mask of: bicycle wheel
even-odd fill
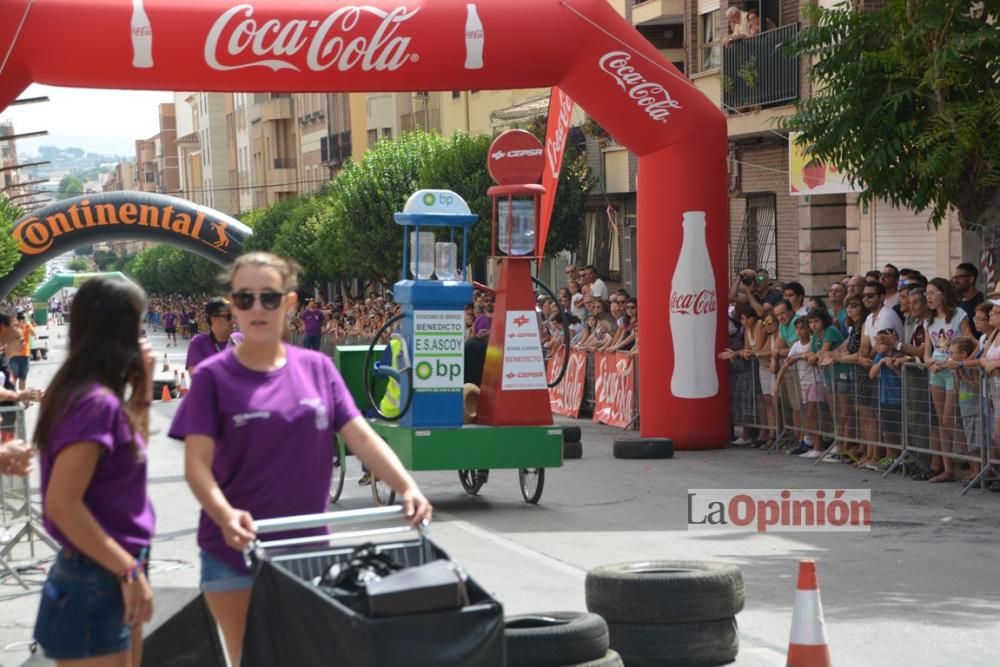
[[[545,468],[520,468],[518,472],[520,488],[525,501],[531,504],[537,504],[541,497],[544,488],[545,472]]]
[[[396,496],[395,491],[384,481],[376,477],[373,473],[371,476],[371,490],[374,503],[378,506],[386,506],[394,504]]]
[[[463,488],[468,495],[477,495],[482,487],[488,480],[489,470],[459,470],[458,474],[460,482]]]
[[[337,503],[342,493],[344,485],[346,473],[346,449],[343,441],[339,438],[334,437],[337,450],[334,456],[335,466],[331,482],[330,493],[330,503]]]

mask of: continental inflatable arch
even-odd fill
[[[13,224],[12,236],[22,254],[11,271],[0,279],[0,296],[6,296],[25,276],[48,260],[81,246],[103,241],[137,239],[176,245],[223,265],[229,264],[243,252],[244,240],[253,233],[247,226],[232,217],[189,201],[161,194],[125,191],[85,195],[56,202],[22,217]]]
[[[498,89],[559,86],[626,147],[638,154],[638,290],[642,306],[642,349],[639,359],[641,431],[644,436],[673,437],[678,448],[719,447],[730,436],[726,367],[711,354],[725,345],[724,318],[716,298],[727,282],[728,197],[726,175],[726,125],[724,115],[604,0],[360,0],[356,3],[212,0],[185,3],[153,0],[0,0],[0,110],[31,83],[100,88],[267,92]],[[678,365],[712,357],[682,375],[708,381],[677,383],[670,319],[680,322],[691,313],[712,313],[716,324],[700,336],[684,336],[692,350],[678,349]],[[682,240],[684,212],[705,212],[707,251],[675,276]],[[715,278],[691,295],[690,265]],[[693,310],[671,304],[700,303]]]

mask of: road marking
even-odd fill
[[[436,512],[437,517],[445,519],[448,526],[453,526],[473,535],[481,540],[487,541],[532,560],[552,568],[577,579],[584,580],[587,574],[585,570],[553,557],[530,548],[524,545],[481,528],[461,519],[454,515],[444,512]]]

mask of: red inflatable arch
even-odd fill
[[[726,173],[726,127],[724,115],[627,23],[605,0],[359,0],[358,4],[315,0],[189,0],[0,0],[0,110],[32,83],[97,88],[266,92],[497,89],[560,86],[623,145],[638,154],[638,290],[642,305],[642,349],[639,358],[642,435],[674,438],[679,448],[698,449],[719,447],[729,439],[729,409],[725,367],[714,356],[726,343],[724,304],[716,301],[727,282],[728,199]],[[679,263],[685,228],[689,238]]]

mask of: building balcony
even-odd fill
[[[297,162],[295,158],[275,158],[270,164],[266,174],[267,187],[282,190],[296,190],[298,181]]]
[[[292,97],[268,98],[260,106],[260,119],[264,122],[284,120],[290,120],[293,118]]]
[[[721,80],[723,107],[727,112],[742,111],[762,107],[785,105],[795,102],[799,98],[800,72],[799,57],[785,55],[782,46],[797,35],[799,28],[798,24],[790,24],[743,39],[735,40],[723,49],[723,63]]]
[[[645,23],[656,22],[664,18],[679,17],[684,16],[684,4],[683,0],[637,0],[634,4],[632,10],[632,23],[637,26]]]

